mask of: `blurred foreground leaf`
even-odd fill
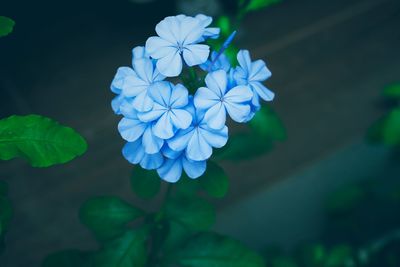
[[[82,205],[80,212],[80,216],[82,223],[86,225],[89,229],[93,231],[96,237],[100,240],[106,240],[115,237],[123,232],[126,224],[138,218],[143,215],[142,211],[132,206],[120,198],[111,196],[105,196],[101,197],[96,197],[89,200]]]
[[[134,168],[131,178],[131,182],[132,190],[140,197],[145,199],[149,199],[155,196],[159,191],[161,182],[160,178],[155,170],[146,170],[138,166]]]
[[[389,98],[399,100],[400,98],[400,84],[394,84],[389,86],[384,89],[383,94],[384,96]]]
[[[202,233],[190,239],[183,247],[176,250],[174,254],[168,256],[168,260],[179,266],[186,267],[244,267],[242,266],[251,267],[264,267],[265,265],[263,258],[236,240],[213,233]]]
[[[215,211],[213,206],[205,200],[200,198],[179,197],[179,198],[172,199],[166,203],[166,207],[165,210],[167,219],[180,223],[186,227],[191,230],[199,231],[208,229],[212,226],[215,221]]]
[[[245,9],[246,12],[253,11],[265,8],[271,5],[276,4],[282,1],[280,0],[250,0]]]
[[[9,18],[4,16],[0,16],[0,37],[1,37],[5,36],[9,34],[13,31],[13,26],[14,28],[15,22],[11,19]]]
[[[91,253],[77,250],[64,250],[66,251],[62,251],[51,254],[46,257],[42,264],[42,267],[94,267],[92,260]]]
[[[34,167],[47,167],[53,165],[67,162],[84,153],[87,149],[87,145],[84,139],[76,132],[72,129],[61,125],[55,121],[48,118],[37,115],[19,116],[14,115],[5,119],[0,120],[0,160],[7,160],[19,157],[25,158]]]
[[[282,122],[276,114],[272,109],[266,106],[262,106],[262,107],[255,115],[249,123],[250,127],[259,135],[267,140],[276,140],[281,141],[285,140],[287,136],[285,128]]]
[[[374,143],[382,143],[389,146],[400,146],[400,108],[395,108],[388,114],[381,119],[374,123],[368,132],[367,136],[370,141]]]
[[[146,232],[143,229],[135,231],[126,231],[123,235],[108,243],[97,253],[94,259],[95,267],[141,267],[145,266],[147,258],[146,243]]]
[[[227,176],[222,168],[217,164],[210,160],[207,164],[207,169],[205,173],[202,177],[200,177],[199,181],[204,190],[210,195],[217,198],[221,198],[225,196],[228,191],[229,185],[229,181]]]

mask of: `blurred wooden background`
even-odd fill
[[[85,155],[68,164],[47,169],[33,169],[22,161],[0,162],[0,177],[9,183],[15,214],[7,239],[7,250],[0,258],[0,266],[38,266],[42,258],[51,251],[66,248],[88,248],[93,246],[90,235],[78,221],[78,210],[83,201],[91,196],[117,194],[132,200],[128,179],[132,166],[125,161],[120,152],[124,143],[116,129],[119,118],[112,113],[110,103],[113,96],[109,89],[109,85],[118,66],[130,64],[131,50],[134,46],[143,44],[148,36],[153,35],[155,24],[166,15],[175,14],[174,6],[165,1],[140,6],[124,1],[101,3],[87,3],[58,2],[43,4],[15,1],[1,11],[16,20],[15,32],[8,37],[0,39],[0,115],[35,113],[51,117],[78,130],[89,141],[89,150]],[[278,146],[270,153],[255,160],[236,163],[223,163],[232,181],[229,196],[218,204],[221,209],[277,182],[328,155],[363,135],[370,124],[381,115],[379,96],[384,86],[400,79],[400,0],[338,0],[334,1],[284,0],[283,3],[248,16],[240,29],[239,46],[251,50],[254,57],[265,59],[273,74],[267,84],[278,95],[272,105],[287,128],[288,140]]]

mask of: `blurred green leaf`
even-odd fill
[[[51,254],[46,257],[42,264],[42,267],[94,267],[92,260],[92,256],[91,253],[77,250],[64,250],[66,251],[62,251]]]
[[[227,16],[220,16],[217,20],[216,25],[217,23],[217,27],[219,27],[221,31],[220,34],[220,36],[225,37],[227,37],[232,33],[231,24],[230,18]]]
[[[143,212],[137,208],[134,207],[120,198],[111,196],[102,196],[93,198],[84,203],[80,211],[80,217],[83,224],[93,231],[96,237],[100,240],[106,240],[114,237],[122,233],[125,229],[126,224],[142,216]]]
[[[138,166],[134,168],[131,178],[131,182],[132,190],[140,197],[145,199],[149,199],[154,197],[158,193],[160,189],[161,180],[156,171],[154,170],[146,170]]]
[[[400,99],[400,83],[398,84],[394,84],[389,86],[384,89],[383,94],[386,97],[394,99]]]
[[[7,160],[18,157],[22,157],[28,160],[33,167],[47,167],[56,164],[65,163],[82,154],[87,150],[87,144],[83,138],[71,128],[62,126],[58,123],[48,118],[36,115],[20,116],[15,115],[4,119],[0,120],[0,160]]]
[[[262,106],[262,108],[258,111],[249,123],[249,125],[255,132],[261,136],[266,139],[282,141],[286,139],[287,137],[285,128],[282,122],[276,114],[272,109],[266,106]]]
[[[166,204],[165,211],[167,219],[177,222],[183,225],[189,229],[199,231],[208,229],[212,226],[215,221],[215,211],[213,206],[205,200],[200,198],[191,197],[180,197],[169,200]]]
[[[353,185],[348,185],[336,191],[328,198],[327,205],[328,211],[332,213],[339,213],[341,214],[347,212],[351,212],[355,208],[363,203],[366,198],[367,194],[362,186],[355,184],[351,184]]]
[[[344,245],[340,245],[333,248],[328,255],[325,263],[325,267],[341,267],[354,266],[353,260],[352,257],[352,249],[350,246]]]
[[[194,179],[190,178],[184,173],[182,173],[182,177],[179,180],[174,186],[176,191],[176,194],[180,197],[192,197],[197,194],[197,193],[199,189],[199,179]]]
[[[308,245],[301,246],[298,251],[297,254],[302,266],[313,267],[318,267],[322,266],[325,261],[327,254],[327,252],[325,248],[322,244],[306,244]]]
[[[146,263],[147,259],[146,242],[146,231],[142,229],[135,231],[127,231],[121,236],[104,245],[104,247],[96,254],[94,259],[95,267],[144,267]]]
[[[14,28],[15,22],[11,19],[9,18],[4,16],[0,16],[0,37],[1,37],[5,36],[9,34],[13,31],[13,26]]]
[[[176,250],[174,254],[168,256],[168,260],[179,266],[186,267],[244,267],[242,266],[251,267],[264,267],[265,265],[263,258],[236,240],[213,233],[202,233],[192,238],[181,248]]]
[[[168,234],[163,245],[164,250],[167,251],[171,251],[175,250],[184,243],[187,239],[193,232],[189,230],[183,225],[177,222],[173,221],[169,221],[168,224]]]
[[[4,196],[8,194],[8,185],[5,181],[1,181],[0,179],[0,195],[4,195]]]
[[[298,266],[294,260],[288,257],[284,257],[280,256],[282,257],[277,257],[277,258],[273,260],[272,267],[296,267]],[[311,267],[309,266],[308,266],[306,267]]]
[[[282,1],[280,0],[250,0],[248,4],[245,8],[245,12],[253,11],[265,8],[274,4],[280,3]]]
[[[400,108],[396,108],[391,111],[385,116],[372,125],[367,134],[368,140],[374,143],[382,143],[389,146],[400,146]]]
[[[229,185],[229,181],[227,176],[222,168],[217,164],[212,161],[208,161],[207,165],[207,169],[204,175],[199,178],[199,181],[204,190],[210,195],[217,198],[221,198],[225,196],[228,191]]]

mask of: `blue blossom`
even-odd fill
[[[168,77],[172,77],[177,76],[181,73],[183,64],[182,57],[187,65],[190,66],[198,65],[204,63],[207,59],[209,55],[209,45],[199,44],[198,43],[204,40],[204,33],[208,35],[205,27],[206,23],[199,19],[183,15],[179,15],[177,16],[169,16],[156,25],[156,32],[159,36],[154,36],[149,38],[146,43],[146,50],[151,57],[157,60],[157,68],[160,72],[162,74]]]
[[[205,14],[199,14],[194,17],[199,20],[201,24],[205,29],[201,39],[198,41],[203,41],[207,39],[208,38],[214,39],[218,38],[220,33],[220,29],[216,27],[211,27],[207,28],[212,22],[212,17],[204,15]]]
[[[208,159],[212,154],[212,147],[221,148],[227,143],[228,137],[228,129],[225,125],[222,129],[216,130],[210,128],[204,119],[204,112],[195,109],[192,102],[187,108],[193,117],[192,125],[188,128],[183,130],[179,130],[175,135],[175,136],[167,141],[170,148],[175,151],[181,151],[185,150],[187,158],[191,160],[200,161]]]
[[[163,163],[157,170],[160,177],[164,180],[168,182],[174,183],[178,181],[182,174],[182,168],[188,176],[193,179],[200,177],[204,173],[206,169],[206,161],[195,161],[188,159],[183,151],[178,152],[171,150],[168,146],[164,146],[162,152],[166,156]]]
[[[197,109],[205,110],[204,119],[209,127],[213,129],[221,129],[225,126],[226,118],[226,111],[235,122],[244,122],[250,113],[250,106],[248,102],[252,99],[253,95],[252,91],[248,86],[240,85],[232,88],[228,88],[228,81],[227,72],[221,70],[209,73],[206,77],[205,80],[207,87],[200,87],[197,91],[194,97],[194,104]]]
[[[184,109],[188,103],[188,90],[183,85],[179,84],[175,86],[169,82],[163,81],[154,84],[148,88],[148,92],[154,103],[153,107],[150,111],[138,114],[139,119],[144,122],[155,122],[152,126],[152,130],[155,136],[164,139],[170,139],[178,129],[185,129],[189,127],[192,121],[192,115]]]
[[[200,65],[200,68],[205,71],[210,72],[222,69],[223,70],[227,72],[229,72],[229,71],[231,67],[229,60],[223,52],[216,60],[218,53],[219,52],[213,51],[211,54],[210,59],[208,60],[204,63]]]
[[[158,153],[163,145],[164,144],[164,140],[154,135],[152,131],[152,127],[154,123],[143,122],[139,119],[137,115],[137,111],[133,108],[132,101],[126,101],[121,107],[121,112],[124,116],[121,120],[118,125],[118,129],[123,139],[129,142],[134,142],[140,140],[144,149],[144,153],[151,154]]]
[[[252,104],[255,108],[259,109],[260,105],[259,98],[261,98],[266,101],[272,101],[274,98],[274,93],[264,86],[262,82],[266,80],[271,76],[271,72],[269,70],[266,66],[265,62],[262,60],[251,61],[250,54],[248,50],[240,50],[237,55],[237,59],[240,66],[236,67],[234,77],[238,85],[248,85],[252,89],[253,93]]]
[[[161,152],[150,154],[145,153],[145,152],[144,148],[140,139],[137,140],[133,142],[130,142],[126,143],[122,150],[123,155],[130,163],[135,164],[140,164],[141,167],[148,170],[156,169],[160,167],[163,163],[164,162],[164,158]]]

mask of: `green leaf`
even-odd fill
[[[109,196],[102,196],[93,198],[84,203],[80,211],[80,217],[83,224],[93,231],[96,237],[100,240],[106,240],[114,237],[122,233],[125,229],[126,224],[142,216],[143,212],[121,199],[117,197]]]
[[[383,92],[383,95],[386,97],[394,99],[400,99],[400,84],[394,84],[385,88]]]
[[[155,196],[159,191],[161,182],[160,178],[155,170],[146,170],[140,167],[135,167],[132,174],[131,179],[131,186],[133,191],[140,197],[145,199],[149,199]]]
[[[330,252],[325,263],[325,267],[336,267],[351,266],[355,266],[354,261],[352,257],[353,251],[352,253],[352,248],[346,245],[341,245],[334,247]]]
[[[313,267],[317,267],[322,266],[325,261],[327,253],[325,247],[321,244],[307,244],[307,245],[300,247],[299,251],[298,252],[299,259],[301,260],[302,266]]]
[[[264,267],[265,265],[263,258],[236,240],[213,233],[204,233],[190,239],[186,244],[179,249],[176,250],[176,254],[171,255],[169,258],[177,265],[183,267],[238,267]]]
[[[172,221],[168,221],[168,233],[163,245],[163,249],[166,251],[173,251],[175,250],[185,242],[190,236],[193,232],[189,230],[183,225],[179,223]]]
[[[400,146],[400,108],[394,109],[388,114],[381,119],[376,122],[372,126],[368,131],[367,136],[370,142],[377,143],[382,143],[389,146]]]
[[[9,34],[13,31],[13,26],[14,28],[15,22],[11,19],[9,18],[4,16],[0,16],[0,37],[1,37],[5,36]]]
[[[217,22],[216,23],[218,28],[220,28],[221,33],[219,34],[223,37],[227,37],[232,33],[231,24],[230,18],[227,16],[220,16],[217,20]]]
[[[147,258],[146,249],[146,231],[142,230],[136,231],[129,231],[125,232],[122,236],[105,245],[95,257],[95,267],[141,267],[145,266]]]
[[[66,251],[61,251],[48,255],[45,259],[42,264],[42,267],[94,267],[92,260],[92,253],[80,251],[78,250],[64,250]]]
[[[211,161],[210,160],[207,164],[207,169],[205,173],[202,177],[198,178],[201,185],[208,194],[212,196],[217,198],[221,198],[225,196],[228,191],[229,185],[229,181],[227,176],[222,168],[217,164]]]
[[[273,110],[269,107],[263,106],[255,115],[249,123],[249,126],[258,134],[262,137],[266,139],[273,140],[284,141],[287,137],[285,128],[282,122]]]
[[[62,126],[58,123],[48,118],[37,115],[19,116],[14,115],[8,118],[0,120],[0,160],[9,160],[18,157],[26,158],[33,167],[47,167],[56,164],[65,163],[82,154],[87,150],[87,144],[83,138],[71,128]]]
[[[179,197],[179,198],[169,200],[166,204],[165,211],[167,219],[172,220],[181,224],[191,230],[199,231],[208,229],[212,226],[215,221],[215,211],[213,206],[205,200],[200,198]]]
[[[273,260],[272,267],[296,267],[298,266],[294,260],[288,257],[284,257],[280,256]],[[306,266],[309,267],[311,266]]]
[[[280,0],[250,0],[250,1],[246,7],[245,6],[245,10],[246,12],[253,11],[265,8],[274,4],[280,3],[282,1]]]

